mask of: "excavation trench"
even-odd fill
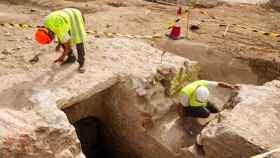
[[[168,158],[177,157],[177,158],[190,157],[194,154],[190,149],[196,143],[196,137],[212,118],[203,121],[197,120],[181,120],[176,112],[176,108],[173,108],[173,101],[165,93],[165,87],[158,81],[149,85],[144,85],[147,83],[138,83],[139,78],[130,76],[122,77],[121,82],[118,82],[102,91],[94,94],[88,98],[74,104],[63,110],[66,114],[69,120],[74,126],[81,143],[82,149],[87,158],[106,157],[110,158],[121,157],[125,158],[128,157]],[[278,70],[275,66],[272,74],[258,72],[259,63],[237,59],[231,56],[210,51],[208,47],[198,44],[183,44],[177,41],[174,43],[167,43],[158,46],[167,51],[198,61],[201,68],[199,76],[204,79],[223,81],[234,83],[241,83],[260,84],[275,78],[278,74],[273,72]],[[211,92],[210,101],[214,103],[219,109],[223,109],[225,104],[232,98],[232,92],[219,88]],[[191,127],[191,132],[186,130],[186,125]],[[266,68],[260,70],[265,72]]]
[[[150,97],[139,95],[134,85],[137,81],[128,77],[122,83],[118,83],[79,102],[63,110],[66,114],[69,120],[74,126],[79,139],[81,143],[82,149],[87,158],[116,158],[121,157],[126,158],[137,157],[147,157],[154,158],[161,157],[165,158],[178,157],[185,157],[192,154],[187,150],[195,143],[197,134],[204,128],[205,122],[201,122],[194,120],[181,120],[178,116],[176,109],[173,105],[172,99],[165,95],[165,88],[158,82],[150,89],[151,93]],[[218,90],[222,95],[217,95],[216,90],[211,97],[211,100],[220,107],[229,99],[231,93],[227,91],[222,91]],[[185,124],[192,127],[191,135],[185,128]]]
[[[253,84],[260,85],[266,82],[276,79],[280,76],[280,64],[269,61],[258,59],[251,59],[237,58],[233,56],[230,52],[220,52],[206,44],[182,40],[177,41],[163,40],[156,44],[161,49],[165,51],[172,52],[180,56],[187,58],[191,60],[197,61],[200,67],[199,77],[203,79],[213,80],[220,81],[224,81],[232,83]]]
[[[83,100],[63,110],[66,114],[69,120],[74,126],[81,143],[82,149],[87,158],[93,158],[103,157],[107,158],[128,157],[155,157],[185,157],[192,154],[188,149],[195,144],[197,136],[211,118],[202,122],[190,119],[184,121],[179,118],[175,108],[171,108],[173,103],[169,97],[164,94],[165,88],[159,81],[155,85],[150,88],[149,92],[145,92],[150,96],[139,96],[134,84],[139,80],[132,77],[124,77],[123,82],[114,84],[114,85]],[[175,42],[170,44],[165,44],[163,48],[168,51],[173,52],[187,58],[197,59],[201,68],[200,73],[200,78],[212,80],[217,80],[235,83],[244,83],[259,84],[265,80],[260,80],[260,76],[256,74],[248,62],[242,61],[223,54],[212,53],[202,45],[180,45],[178,48]],[[215,103],[218,108],[222,109],[224,105],[232,96],[232,92],[222,89],[217,89],[211,92],[210,100]],[[186,125],[191,127],[191,132],[186,130]],[[148,87],[143,84],[142,87]]]

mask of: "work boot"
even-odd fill
[[[75,55],[71,54],[72,55],[68,55],[67,59],[62,63],[64,64],[71,64],[75,63],[76,59]]]
[[[78,69],[78,72],[83,73],[86,71],[85,66],[84,65],[80,65]]]
[[[203,147],[203,145],[201,145],[196,142],[195,144],[196,150],[196,152],[200,155],[205,155],[205,151]]]

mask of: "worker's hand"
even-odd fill
[[[240,85],[231,85],[231,89],[236,91],[240,90]]]
[[[233,85],[233,89],[236,90],[240,90],[241,86],[239,85]]]
[[[60,51],[61,45],[59,42],[55,48],[56,51]]]
[[[219,86],[224,88],[228,88],[232,90],[239,90],[240,88],[240,86],[238,85],[234,85],[223,82],[219,82],[218,85]]]
[[[58,63],[62,64],[64,61],[65,55],[64,54],[62,55],[57,59],[53,62],[55,63]]]

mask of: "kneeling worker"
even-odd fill
[[[205,118],[209,117],[210,113],[218,113],[219,111],[213,104],[208,101],[209,93],[209,88],[217,87],[217,86],[234,90],[238,90],[240,87],[237,85],[231,85],[226,83],[202,80],[198,80],[191,83],[186,86],[181,90],[179,95],[180,97],[180,108],[179,113],[181,117],[187,116],[198,118]]]
[[[64,50],[62,55],[56,60],[53,62],[64,64],[69,63],[73,63],[77,60],[73,53],[72,46],[76,46],[77,50],[79,67],[78,71],[82,73],[86,71],[84,66],[85,58],[84,60],[85,53],[84,44],[86,40],[86,36],[85,23],[84,18],[82,14],[78,9],[70,8],[66,8],[66,9],[55,11],[51,13],[51,14],[44,18],[42,25],[40,26],[35,34],[36,40],[41,44],[50,44],[56,36],[59,42],[56,48],[57,52],[62,45]],[[64,60],[66,56],[68,59]]]

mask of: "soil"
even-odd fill
[[[252,30],[280,33],[280,13],[270,8],[249,4],[226,4],[212,8],[192,8],[191,11],[190,21],[191,25],[199,25],[198,30],[189,32],[187,41],[200,43],[210,46],[212,51],[207,54],[195,54],[196,52],[189,52],[185,53],[183,49],[179,50],[176,54],[198,61],[202,69],[200,75],[202,79],[221,80],[229,82],[259,84],[276,78],[280,76],[280,37],[272,37],[255,32]],[[140,0],[82,0],[78,1],[70,0],[27,0],[23,1],[15,0],[0,0],[0,23],[21,23],[37,25],[43,17],[54,10],[69,7],[76,7],[82,10],[85,15],[88,30],[93,30],[115,32],[122,34],[147,35],[152,35],[157,34],[164,35],[168,30],[170,23],[175,20],[177,7],[172,5],[166,5]],[[52,80],[52,74],[56,71],[62,71],[66,69],[57,69],[49,66],[60,54],[54,51],[56,45],[42,46],[38,45],[34,39],[34,28],[30,29],[25,29],[14,27],[6,27],[0,26],[0,76],[7,76],[8,79],[11,74],[25,74],[31,72],[46,71],[46,75],[50,75],[50,80]],[[157,131],[164,131],[161,129],[166,128],[166,133],[158,136],[165,136],[169,138],[169,130],[177,134],[176,140],[184,140],[185,132],[181,127],[165,128],[181,121],[176,119],[177,115],[172,113],[158,122],[159,126],[148,132],[151,136],[157,136]],[[91,36],[87,44],[87,50],[92,49],[86,56],[86,63],[95,66],[91,68],[102,72],[102,76],[104,76],[103,69],[99,70],[100,64],[104,58],[102,50],[96,51],[95,50],[107,44],[100,42],[95,43],[95,38]],[[195,141],[195,137],[191,133],[189,142],[174,141],[167,139],[157,139],[165,144],[176,149],[170,148],[170,150],[176,150],[179,146],[189,146]],[[16,100],[15,97],[19,97],[18,101],[27,94],[24,90],[31,85],[28,84],[23,87],[19,87],[15,84],[15,88],[3,94],[5,99],[13,95],[17,92],[12,100]],[[156,45],[166,39],[161,39],[151,40],[143,40],[153,45]],[[196,128],[191,129],[195,136],[203,128],[202,125],[194,125]],[[240,25],[243,27],[230,27],[225,37],[224,32],[227,24],[235,25]],[[74,72],[69,75],[65,75],[66,79],[60,80],[54,84],[61,84],[71,77]],[[218,93],[216,100],[225,99],[224,93]],[[186,19],[182,21],[183,35],[186,31]],[[11,103],[6,101],[5,108]],[[112,55],[112,59],[107,59],[113,61],[115,57]],[[19,76],[16,80],[21,80],[23,79]],[[23,102],[23,106],[30,103]],[[209,14],[201,14],[206,12]],[[52,86],[47,82],[48,86]],[[161,126],[167,124],[167,126]]]
[[[207,79],[222,80],[222,75],[211,74],[212,71],[217,71],[217,67],[223,67],[224,62],[228,63],[233,61],[226,58],[234,59],[233,65],[238,69],[247,69],[248,64],[258,76],[265,74],[262,79],[255,79],[255,76],[251,75],[248,80],[244,79],[237,79],[242,75],[247,73],[247,71],[236,71],[231,69],[221,70],[230,75],[223,80],[228,81],[242,83],[248,83],[259,84],[277,78],[280,74],[280,38],[267,36],[259,33],[253,32],[253,29],[261,31],[280,33],[279,21],[280,17],[280,13],[270,8],[249,4],[227,4],[208,9],[202,8],[195,8],[191,9],[190,24],[199,25],[199,29],[195,31],[191,31],[188,36],[190,41],[204,43],[210,46],[214,51],[213,53],[219,58],[213,58],[211,64],[201,64],[204,69],[211,67],[207,70],[208,74],[204,71],[202,77]],[[37,25],[44,16],[54,10],[66,7],[76,7],[81,9],[85,14],[87,26],[88,30],[109,31],[123,34],[146,35],[160,34],[163,35],[168,31],[168,27],[175,19],[177,7],[170,5],[164,5],[157,3],[139,0],[129,0],[125,1],[117,0],[94,0],[68,1],[59,0],[55,1],[49,0],[42,0],[38,1],[32,0],[23,1],[11,0],[2,0],[0,3],[0,23],[23,23]],[[34,40],[34,29],[23,29],[8,27],[0,27],[0,75],[33,71],[48,64],[58,56],[54,50],[55,45],[47,46],[39,46]],[[234,27],[229,27],[227,34],[223,36],[225,29],[224,25],[231,24],[242,25],[244,28]],[[28,61],[38,54],[44,56],[39,58],[39,62],[35,64]],[[184,19],[182,23],[182,30],[184,35],[186,30],[186,20]],[[150,43],[155,44],[162,39],[156,40],[145,40]],[[205,62],[199,57],[194,57],[190,59]],[[240,62],[234,63],[237,60],[247,61],[246,66]],[[95,45],[94,40],[88,44]],[[207,11],[208,15],[202,14]],[[215,66],[215,63],[222,63]],[[42,54],[42,52],[47,52],[47,54]],[[271,65],[277,65],[272,68]],[[216,78],[214,76],[221,76]]]

